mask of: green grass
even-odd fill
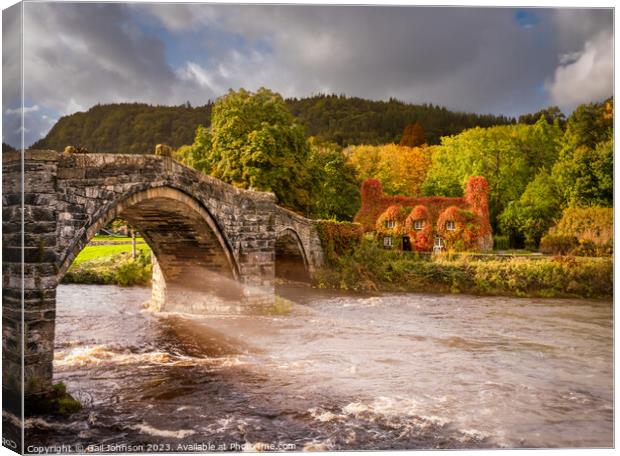
[[[82,250],[73,262],[73,266],[96,259],[107,257],[120,256],[122,253],[131,254],[132,248],[131,244],[123,244],[119,245],[88,245]],[[147,244],[137,244],[137,250],[147,252],[150,250]]]
[[[131,242],[131,237],[119,237],[107,235],[97,235],[92,238],[92,241],[118,242]],[[143,238],[139,237],[136,237],[136,241],[139,242],[144,242]]]

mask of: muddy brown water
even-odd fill
[[[150,295],[150,289],[107,286],[63,285],[58,288],[54,374],[85,407],[67,419],[48,416],[27,419],[26,445],[71,445],[84,451],[184,451],[256,449],[303,450],[531,447],[608,447],[613,445],[613,329],[612,302],[604,301],[478,297],[461,295],[387,294],[373,297],[322,292],[298,285],[281,288],[280,293],[296,302],[289,316],[222,316],[169,313],[154,314],[142,308]]]

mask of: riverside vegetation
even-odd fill
[[[123,286],[140,285],[146,285],[150,283],[152,270],[151,257],[151,252],[146,244],[138,244],[136,259],[131,257],[131,245],[123,244],[119,245],[89,245],[82,250],[69,269],[63,279],[63,283],[100,284],[114,284]]]
[[[385,249],[378,246],[374,240],[366,239],[342,255],[330,255],[329,264],[314,276],[314,287],[340,289],[362,292],[395,291],[453,293],[465,293],[481,295],[501,295],[523,297],[572,297],[605,298],[613,295],[613,266],[611,257],[582,257],[566,256],[544,257],[515,257],[501,258],[491,255],[487,257],[446,253],[433,256]],[[134,285],[146,285],[150,283],[152,267],[150,250],[145,246],[140,246],[136,259],[132,259],[127,246],[88,246],[62,279],[66,283]],[[276,314],[286,313],[288,303],[281,302],[273,309]],[[109,247],[125,247],[125,249],[113,249]]]
[[[446,253],[431,256],[414,253],[383,249],[373,240],[364,240],[349,253],[338,257],[316,275],[316,286],[366,292],[373,291],[393,291],[455,293],[464,293],[482,295],[501,295],[523,297],[576,297],[603,298],[613,296],[613,265],[611,257],[579,257],[567,256],[545,257],[514,257],[502,258],[492,255],[486,257]]]

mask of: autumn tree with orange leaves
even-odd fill
[[[396,195],[419,196],[421,192],[421,186],[426,177],[427,171],[431,163],[431,149],[427,147],[410,147],[392,144],[377,146],[366,145],[349,147],[346,152],[349,163],[356,169],[358,178],[362,180],[372,178],[380,180],[386,193]]]
[[[417,122],[409,124],[404,128],[400,143],[401,146],[416,147],[422,146],[427,143],[426,135],[424,130],[421,124]]]

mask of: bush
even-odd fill
[[[344,222],[340,222],[329,220],[317,220],[315,225],[320,240],[328,263],[333,263],[337,260],[339,256],[349,253],[359,245],[363,236],[363,231],[362,226],[358,223]]]
[[[595,207],[589,207],[587,208],[568,208],[563,211],[562,216],[558,223],[549,230],[548,236],[556,236],[573,237],[577,240],[574,246],[576,254],[591,255],[610,255],[613,251],[613,208]]]
[[[554,234],[548,234],[541,239],[540,250],[543,253],[557,255],[566,255],[573,252],[575,248],[579,245],[579,241],[575,236]]]

